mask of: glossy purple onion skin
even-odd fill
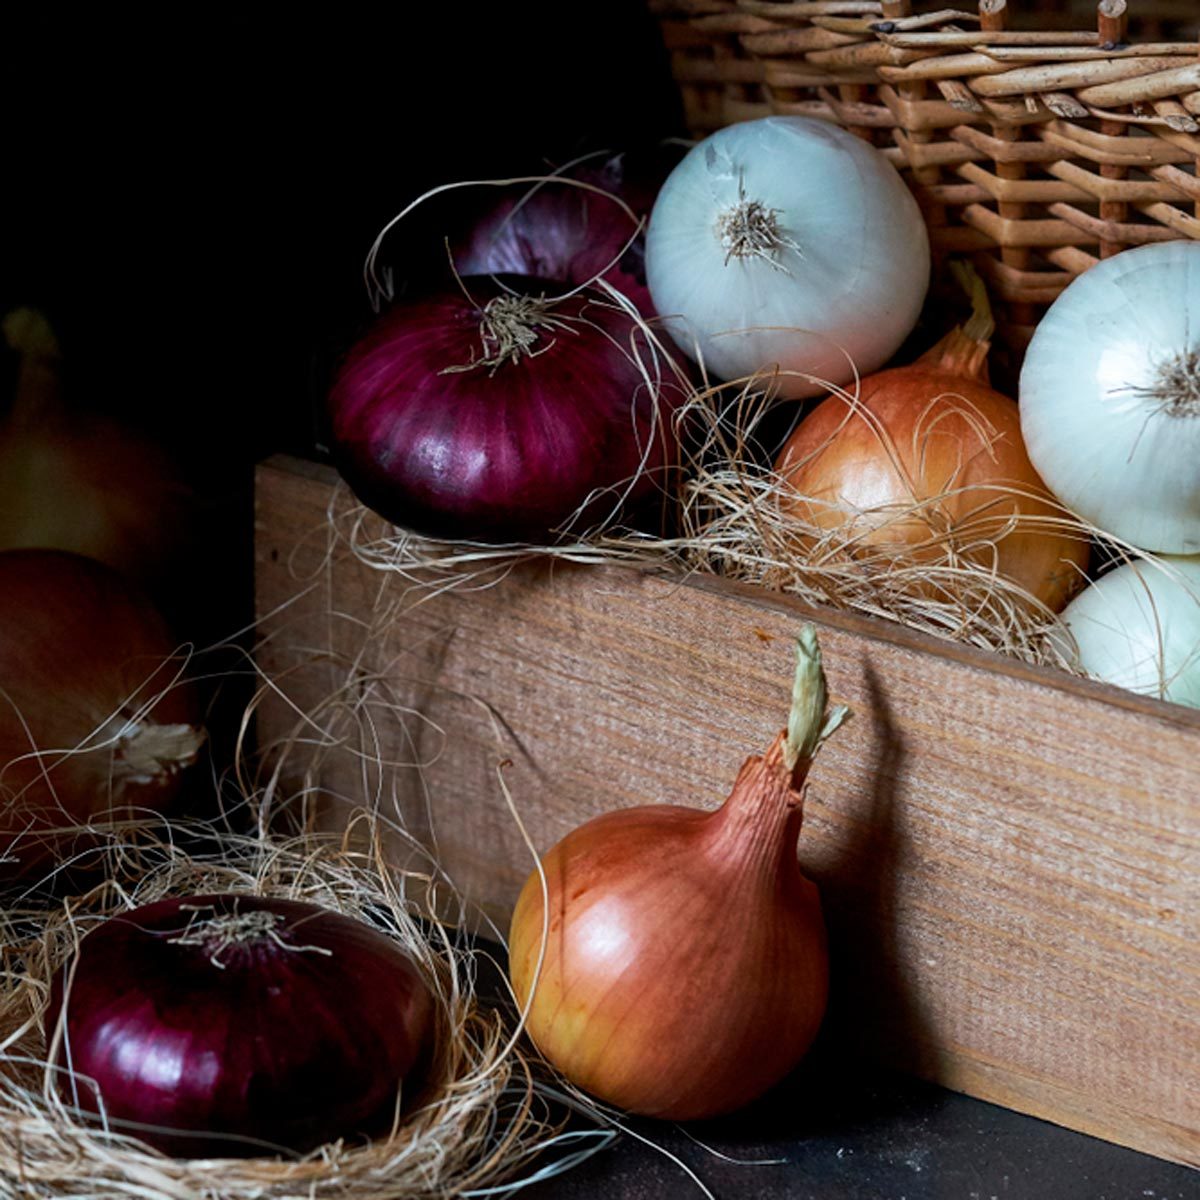
[[[531,276],[553,282],[581,285],[600,277],[631,299],[645,317],[654,312],[645,278],[643,235],[637,232],[637,225],[614,200],[554,184],[519,206],[517,200],[506,200],[481,222],[454,256],[456,269],[463,275],[509,274]]]
[[[562,528],[594,488],[614,489],[636,476],[648,445],[644,473],[625,501],[625,517],[652,522],[638,508],[662,499],[666,468],[677,456],[671,413],[681,393],[668,381],[659,390],[657,413],[643,374],[630,359],[631,337],[650,360],[644,339],[629,316],[581,295],[554,307],[554,317],[568,321],[569,329],[539,329],[535,355],[464,371],[454,370],[482,357],[481,308],[507,286],[538,296],[549,290],[543,281],[472,277],[462,280],[471,300],[457,290],[390,308],[345,358],[329,397],[329,412],[334,458],[345,480],[366,505],[397,525],[434,537],[492,542],[552,542],[562,539]],[[609,518],[620,492],[610,490],[570,524],[572,533]]]
[[[567,182],[548,181],[540,185],[513,185],[492,206],[451,249],[456,269],[460,275],[512,274],[577,285],[585,284],[599,276],[630,298],[645,317],[654,314],[644,270],[644,231],[637,222],[647,220],[658,190],[679,155],[664,148],[648,154],[616,154],[604,160],[590,160],[560,174]]]
[[[380,1132],[392,1117],[399,1087],[410,1098],[429,1062],[434,1025],[432,997],[412,962],[392,940],[357,920],[306,903],[225,895],[166,900],[112,918],[86,935],[77,954],[58,1065],[71,1068],[76,1082],[64,1072],[59,1087],[64,1100],[96,1114],[101,1110],[88,1076],[98,1084],[104,1111],[118,1128],[178,1157],[271,1155],[285,1149],[302,1154],[330,1140]],[[192,916],[182,906],[211,904],[220,913],[270,911],[286,918],[275,930],[289,950],[267,937],[228,948],[216,955],[225,967],[216,966],[210,948],[173,943]],[[49,1043],[58,1024],[67,969],[55,978],[45,1026]]]

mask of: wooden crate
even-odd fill
[[[257,601],[263,629],[258,662],[276,690],[260,712],[260,735],[270,743],[307,718],[287,783],[323,788],[336,821],[364,797],[399,810],[473,901],[502,926],[532,861],[496,778],[499,763],[533,843],[542,852],[578,822],[610,808],[651,800],[715,807],[747,754],[764,747],[787,714],[794,633],[804,619],[818,624],[833,693],[853,705],[857,718],[825,749],[814,772],[799,853],[825,897],[836,971],[831,1021],[848,1048],[970,1094],[1174,1160],[1200,1166],[1200,713],[1012,662],[868,618],[810,609],[788,598],[709,579],[681,579],[619,567],[523,566],[494,587],[409,597],[382,630],[370,628],[382,594],[398,599],[397,577],[368,569],[329,541],[328,513],[337,496],[331,471],[279,458],[258,470]],[[297,768],[322,739],[321,769],[304,781]],[[335,693],[361,707],[348,724],[326,702]],[[406,716],[367,702],[386,693],[422,716]],[[379,755],[402,765],[376,770]]]

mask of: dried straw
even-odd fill
[[[1043,602],[996,571],[999,541],[1017,531],[1053,531],[1081,541],[1112,539],[1065,508],[1048,515],[1015,514],[999,522],[994,511],[1024,494],[1019,486],[995,485],[994,500],[976,520],[947,527],[938,517],[955,490],[884,509],[864,510],[852,524],[835,530],[806,522],[794,488],[771,469],[763,429],[780,404],[774,398],[777,376],[698,386],[674,416],[689,448],[671,499],[677,530],[669,537],[622,528],[616,521],[551,546],[504,545],[431,540],[385,523],[338,489],[327,510],[331,545],[344,544],[362,564],[402,577],[409,602],[451,588],[478,589],[496,584],[519,563],[537,559],[590,563],[619,563],[676,572],[716,575],[792,595],[809,604],[858,612],[1026,661],[1069,667],[1070,636]],[[880,545],[885,527],[909,528],[915,523],[929,532],[919,546],[902,549]],[[856,411],[857,391],[828,387]],[[974,483],[970,489],[977,499],[986,489]],[[1120,547],[1120,555],[1137,555],[1131,547]],[[655,337],[660,354],[670,351]]]
[[[327,509],[331,549],[341,542],[365,565],[401,578],[400,607],[449,588],[479,589],[495,585],[520,563],[541,558],[587,564],[616,562],[685,574],[712,574],[796,596],[809,604],[859,612],[1025,661],[1076,670],[1074,639],[1053,611],[998,571],[998,543],[1013,533],[1043,531],[1094,545],[1110,560],[1148,559],[1145,553],[1108,535],[1064,507],[1041,517],[1019,512],[1002,522],[994,515],[1025,494],[1020,486],[995,485],[993,501],[973,521],[948,526],[939,516],[956,489],[885,509],[864,510],[841,529],[820,528],[803,520],[804,498],[770,469],[771,447],[762,444],[765,418],[775,411],[782,371],[721,383],[709,381],[698,343],[691,348],[698,369],[683,366],[680,351],[660,320],[645,321],[628,299],[611,287],[601,274],[571,290],[625,311],[634,325],[626,351],[658,405],[656,420],[673,420],[684,448],[678,468],[659,480],[672,532],[662,537],[621,525],[621,501],[639,480],[637,475],[613,488],[608,517],[585,529],[576,520],[588,502],[563,524],[558,542],[547,547],[429,539],[383,522],[339,490]],[[375,307],[391,295],[391,276],[380,263],[383,241],[414,209],[445,191],[464,187],[528,185],[532,191],[551,183],[601,190],[568,177],[570,164],[550,176],[462,182],[434,189],[414,201],[384,226],[367,256],[363,277]],[[846,401],[847,410],[870,418],[858,401],[860,379],[845,389],[800,372],[789,372]],[[879,535],[890,524],[899,529],[928,529],[922,545],[887,547]],[[982,283],[964,264],[952,264],[965,279],[975,312],[988,311]],[[684,391],[688,400],[680,407],[658,403],[670,388]],[[976,500],[987,489],[976,483],[970,489]],[[602,193],[625,208],[618,196]]]
[[[612,1128],[565,1130],[564,1098],[533,1057],[527,1055],[505,1010],[479,1001],[479,954],[440,925],[417,920],[438,872],[396,872],[384,859],[379,821],[363,812],[342,835],[307,832],[291,838],[239,834],[199,824],[128,823],[92,833],[103,840],[104,881],[52,911],[12,908],[0,915],[4,970],[0,1001],[0,1195],[30,1197],[86,1196],[146,1200],[354,1197],[370,1200],[514,1194],[529,1182],[567,1169],[614,1138]],[[396,940],[412,956],[436,997],[439,1031],[431,1086],[389,1135],[368,1144],[332,1143],[300,1158],[173,1159],[151,1150],[129,1133],[84,1120],[60,1098],[42,1027],[51,979],[91,927],[115,914],[164,897],[216,891],[291,898],[316,903],[369,922]]]

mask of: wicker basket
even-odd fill
[[[1007,0],[979,0],[975,13],[898,0],[652,0],[683,96],[687,122],[695,134],[772,113],[809,115],[837,122],[877,145],[899,167],[922,207],[936,256],[971,255],[989,282],[1010,367],[1016,364],[1041,314],[1073,278],[1102,258],[1144,243],[1200,236],[1200,0],[1131,0],[1071,0],[1029,1],[1019,15]]]

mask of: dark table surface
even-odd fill
[[[850,1071],[826,1061],[808,1066],[763,1100],[739,1114],[683,1128],[644,1120],[629,1123],[633,1133],[654,1141],[656,1149],[626,1133],[573,1169],[519,1193],[527,1200],[685,1200],[706,1195],[668,1155],[679,1158],[719,1200],[1083,1200],[1200,1200],[1200,1171],[1163,1161],[905,1077],[859,1066]]]

